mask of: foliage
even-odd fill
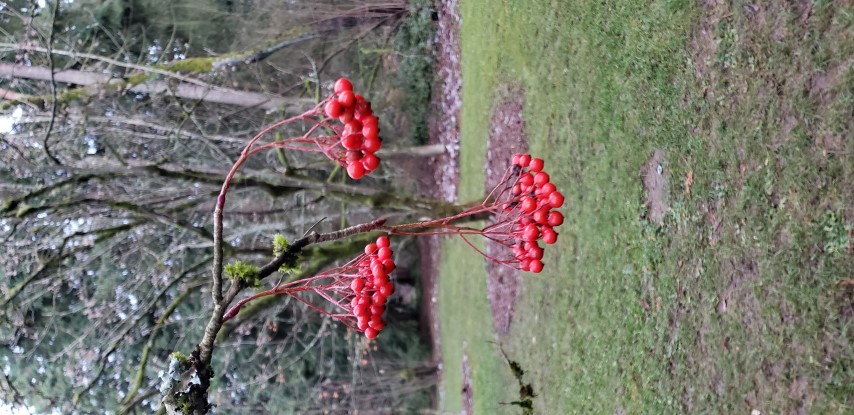
[[[430,100],[433,77],[434,58],[432,52],[432,44],[435,34],[434,21],[435,9],[432,0],[411,0],[410,5],[410,12],[402,21],[394,40],[394,48],[399,60],[399,67],[397,71],[397,83],[404,94],[403,111],[412,121],[411,139],[414,143],[421,144],[425,143],[428,137],[427,122],[428,112],[424,110]]]

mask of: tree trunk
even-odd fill
[[[180,98],[245,107],[255,107],[267,110],[272,110],[293,107],[303,109],[313,103],[313,99],[303,98],[287,98],[248,91],[244,91],[221,87],[206,87],[185,82],[179,82],[174,84],[158,80],[147,80],[137,83],[121,78],[115,78],[108,74],[89,71],[71,70],[61,70],[54,73],[54,80],[59,83],[78,85],[88,87],[87,95],[95,95],[101,91],[128,91],[155,95],[170,91]],[[51,71],[47,67],[16,65],[17,64],[0,63],[0,77],[29,79],[45,81],[51,81]]]

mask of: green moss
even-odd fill
[[[157,68],[173,72],[183,72],[199,74],[211,72],[213,69],[214,58],[203,58],[192,58],[174,61],[166,65],[158,65]]]
[[[146,81],[151,78],[151,73],[142,72],[132,75],[131,75],[124,79],[126,83],[131,86],[135,86],[140,84]]]
[[[192,406],[190,402],[186,400],[182,402],[181,401],[180,409],[182,414],[189,415],[191,414],[192,410]]]
[[[248,287],[257,287],[260,285],[259,274],[259,270],[256,266],[239,261],[225,265],[224,274],[231,279],[238,279],[243,281]]]
[[[79,102],[84,102],[88,101],[90,95],[88,91],[84,88],[73,88],[65,91],[57,96],[57,103],[63,105],[76,101]]]
[[[287,239],[281,234],[275,234],[273,241],[273,254],[275,258],[287,250],[290,245]]]
[[[183,368],[188,366],[189,362],[189,361],[186,355],[185,355],[180,352],[177,351],[170,354],[170,358],[178,360],[179,365]]]

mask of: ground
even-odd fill
[[[444,50],[446,64],[438,70],[453,81],[442,84],[445,131],[459,132],[459,152],[444,161],[460,178],[443,186],[458,202],[482,198],[499,154],[526,142],[531,152],[546,159],[546,169],[567,198],[558,244],[546,249],[543,274],[502,275],[459,240],[432,241],[442,251],[433,257],[435,289],[427,298],[436,308],[442,377],[440,413],[519,414],[520,387],[510,365],[515,361],[534,390],[533,413],[850,413],[854,404],[854,353],[852,349],[852,271],[854,267],[854,163],[851,158],[854,117],[854,20],[849,1],[689,2],[503,0],[505,1],[440,1],[440,33],[460,43]],[[495,140],[508,127],[520,141]]]

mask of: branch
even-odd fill
[[[100,360],[100,364],[96,375],[89,381],[87,385],[73,395],[72,400],[73,405],[77,405],[81,397],[91,389],[98,381],[102,375],[109,357],[126,339],[131,330],[139,324],[142,320],[154,307],[159,300],[176,284],[182,280],[189,274],[199,268],[207,262],[210,258],[206,258],[193,265],[188,269],[181,273],[160,290],[149,302],[146,306],[137,313],[137,317],[121,331],[119,335],[114,336],[113,342],[101,353]],[[153,342],[154,337],[159,328],[163,323],[186,297],[190,293],[196,289],[200,288],[203,284],[197,284],[183,292],[175,299],[157,321],[149,336],[149,344]],[[143,352],[143,360],[140,364],[140,371],[144,370],[150,348],[148,344]],[[138,373],[137,378],[138,382],[132,393],[136,394],[142,381],[142,375]],[[129,394],[123,403],[127,403],[133,396]]]
[[[215,70],[223,70],[224,68],[231,67],[241,64],[247,65],[259,62],[267,58],[276,52],[287,47],[309,40],[319,37],[320,33],[307,33],[300,36],[288,38],[280,41],[270,46],[248,54],[242,54],[239,56],[230,57],[213,62],[212,67]]]
[[[369,232],[379,228],[384,225],[386,219],[378,219],[368,223],[357,225],[333,232],[320,234],[313,232],[289,245],[285,250],[259,270],[257,278],[261,280],[273,274],[286,264],[295,265],[301,250],[309,245],[342,239],[356,234]],[[222,318],[227,307],[245,286],[236,278],[225,295],[215,306],[214,314],[205,330],[204,336],[198,347],[200,351],[201,361],[206,364],[210,363],[215,338],[222,324]]]
[[[221,87],[213,87],[195,85],[187,82],[183,82],[171,87],[166,81],[139,79],[135,77],[121,78],[115,78],[111,75],[97,72],[74,70],[63,70],[54,73],[49,67],[28,66],[5,63],[0,63],[0,77],[7,77],[49,81],[53,73],[53,80],[57,82],[84,86],[93,88],[83,94],[91,96],[100,91],[122,92],[126,90],[133,92],[155,95],[172,91],[176,97],[207,102],[246,107],[254,107],[266,110],[276,110],[287,107],[304,107],[313,103],[313,99],[303,98],[287,98],[248,91],[244,91]]]
[[[237,295],[246,285],[242,279],[235,278],[224,296],[220,295],[220,300],[215,302],[211,318],[206,327],[201,341],[194,350],[190,359],[190,368],[184,373],[193,373],[193,378],[198,378],[199,382],[191,384],[187,392],[170,389],[166,391],[163,397],[163,403],[169,413],[175,413],[173,409],[179,397],[181,401],[190,405],[194,414],[206,414],[210,407],[207,395],[214,372],[210,364],[217,335],[223,324],[223,317],[227,308]],[[369,232],[379,228],[385,223],[385,219],[378,219],[371,222],[354,226],[334,232],[320,234],[312,232],[296,241],[266,265],[262,267],[258,274],[259,279],[267,277],[280,269],[285,264],[295,265],[301,250],[309,245],[319,243],[336,240],[361,233]],[[222,274],[220,269],[219,280],[219,288],[222,283]],[[169,388],[183,387],[179,384],[172,384]],[[224,193],[219,196],[224,203]]]
[[[52,47],[55,32],[54,28],[59,8],[58,0],[54,5],[47,44],[48,54],[48,60],[50,72],[50,81],[52,101],[51,102],[51,113],[50,120],[43,139],[43,144],[44,150],[49,159],[56,165],[62,165],[58,158],[51,153],[49,145],[49,139],[54,127],[57,111],[57,87],[55,77],[55,70],[53,57],[50,51]]]
[[[90,232],[79,231],[65,237],[60,245],[57,255],[44,262],[36,271],[32,273],[26,278],[8,291],[7,295],[0,303],[0,309],[9,304],[20,292],[41,275],[50,267],[61,260],[82,249],[82,247],[78,247],[74,250],[65,253],[63,252],[66,246],[71,239],[76,237],[83,236],[88,234],[111,233],[126,231],[136,226],[136,223],[126,224],[110,228],[105,228]]]
[[[218,87],[197,79],[179,74],[173,71],[142,65],[119,61],[108,57],[82,52],[59,50],[55,50],[51,48],[27,47],[26,50],[48,54],[49,58],[52,55],[68,56],[74,58],[80,58],[96,60],[102,62],[115,66],[137,70],[143,72],[156,74],[199,86],[213,89]],[[15,50],[20,49],[20,45],[8,43],[0,43],[0,48],[4,48],[8,50]]]
[[[149,356],[160,328],[164,325],[166,321],[182,302],[193,292],[205,285],[203,284],[198,284],[189,288],[182,293],[165,309],[163,313],[158,319],[148,336],[148,339],[144,347],[136,373],[134,383],[123,402],[122,403],[126,405],[130,405],[131,401],[138,392],[141,387],[145,377],[145,370],[148,362]],[[201,263],[194,265],[192,269],[196,269],[203,264]],[[208,262],[209,258],[206,258],[204,262]]]

